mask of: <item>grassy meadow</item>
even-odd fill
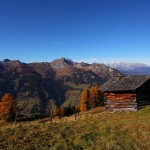
[[[34,121],[19,122],[15,130],[14,125],[15,124],[11,123],[0,122],[0,150],[150,150],[150,106],[137,112],[118,112],[112,113],[104,112],[101,107],[94,110],[94,114],[93,118],[91,112],[80,113],[75,121],[74,116],[66,117],[61,119],[55,118],[51,124],[48,120],[48,118]]]

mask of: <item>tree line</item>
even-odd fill
[[[59,116],[60,117],[72,115],[83,111],[87,111],[91,109],[93,110],[95,107],[103,105],[103,93],[102,93],[97,85],[95,85],[88,89],[84,89],[81,94],[80,104],[77,106],[69,107],[59,106],[61,107],[55,106],[53,109],[52,106],[49,110],[49,114],[51,118],[55,116]],[[18,111],[20,110],[18,109],[17,108],[15,99],[12,94],[8,93],[5,93],[0,99],[0,119],[7,120],[5,121],[10,121],[15,120],[15,116]]]
[[[81,111],[81,112],[90,110],[91,109],[93,110],[94,108],[99,106],[103,106],[103,94],[100,90],[98,85],[96,85],[92,86],[92,87],[88,89],[84,89],[81,94],[80,103],[78,106],[70,107],[66,107],[62,106],[58,107],[56,105],[52,111],[53,115],[54,116],[66,116],[71,115],[77,113]]]
[[[89,89],[84,89],[81,95],[80,106],[80,111],[87,111],[91,109],[95,109],[93,108],[103,105],[103,94],[100,90],[98,86],[99,85],[94,85],[96,86],[93,86]]]

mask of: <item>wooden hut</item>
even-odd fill
[[[141,75],[139,76],[132,76],[118,77],[114,77],[109,80],[100,87],[100,89],[104,92],[105,104],[106,111],[136,111],[141,108],[145,107],[146,105],[150,105],[150,76],[147,76]]]

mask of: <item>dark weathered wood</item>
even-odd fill
[[[137,110],[136,95],[137,94],[129,93],[124,93],[120,94],[114,93],[105,93],[105,101],[104,103],[107,111],[124,111],[122,110],[126,111],[125,110],[135,111]]]
[[[150,76],[132,76],[130,77],[125,77],[119,78],[116,80],[111,80],[102,86],[101,88],[104,93],[104,103],[107,111],[137,111],[137,110],[149,105],[150,105]]]

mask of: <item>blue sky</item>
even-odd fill
[[[0,61],[6,58],[13,59],[18,59],[25,62],[42,61],[51,61],[57,58],[64,57],[77,61],[96,62],[106,63],[112,61],[117,61],[140,62],[150,64],[150,0],[0,0]]]

